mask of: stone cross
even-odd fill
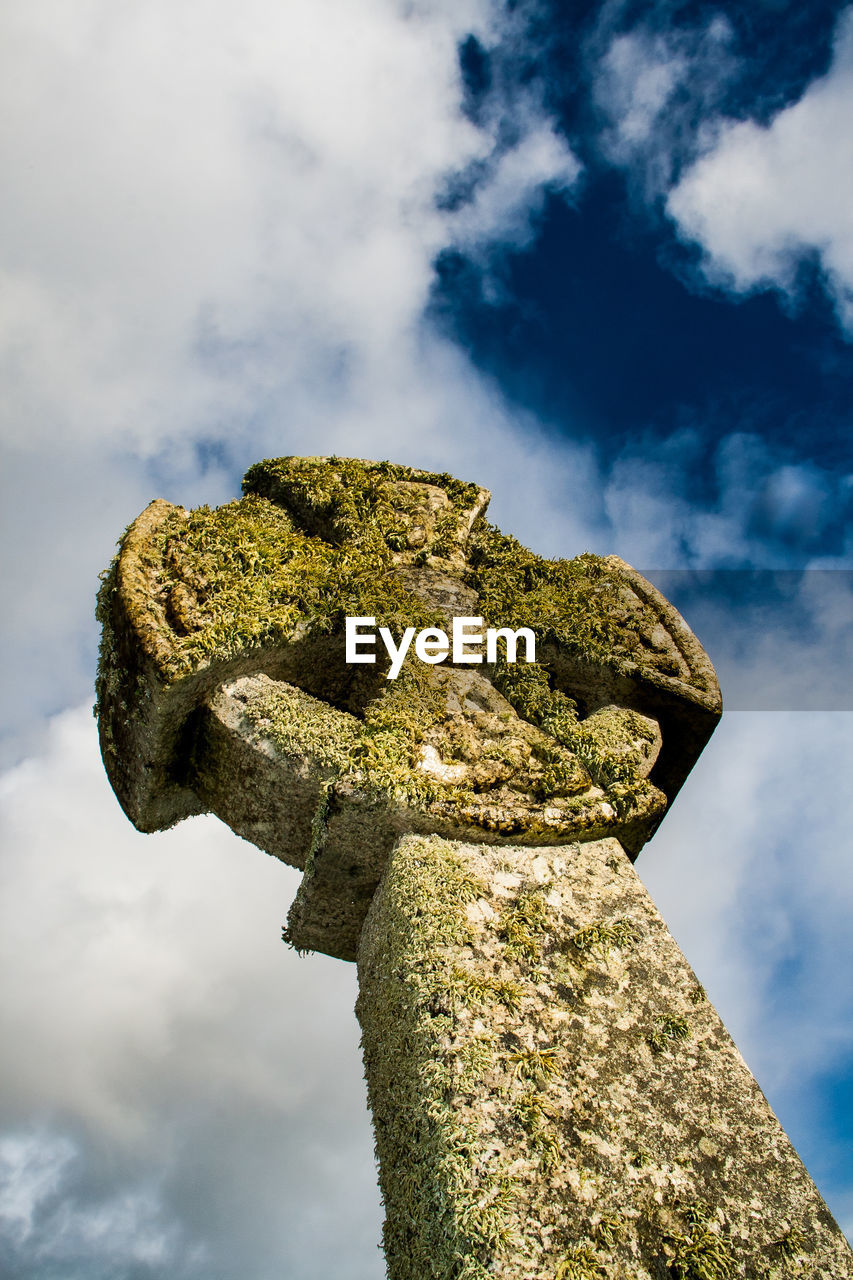
[[[282,458],[251,467],[240,502],[190,511],[155,500],[128,529],[98,596],[103,635],[98,681],[101,748],[108,775],[126,814],[141,831],[161,830],[192,814],[212,811],[243,837],[304,872],[284,935],[293,947],[358,962],[364,1057],[386,1215],[384,1241],[391,1280],[667,1280],[724,1280],[728,1277],[853,1277],[852,1253],[631,865],[710,737],[722,706],[709,658],[680,616],[648,582],[618,558],[541,559],[486,522],[487,491],[442,475],[346,458]],[[503,636],[488,663],[471,643],[442,663],[409,653],[396,680],[380,643],[373,663],[345,661],[346,618],[370,618],[399,643],[407,628],[449,630],[455,617],[480,618],[484,628],[534,631],[536,660],[524,662]]]

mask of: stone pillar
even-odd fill
[[[786,1136],[618,842],[612,839],[549,847],[493,847],[410,835],[397,844],[369,910],[359,950],[359,1014],[386,1212],[385,1243],[390,1279],[635,1280],[792,1276],[838,1278],[852,1275],[848,1247]]]
[[[357,460],[284,458],[251,467],[240,502],[192,512],[156,501],[130,526],[98,596],[103,635],[97,690],[102,756],[117,797],[139,830],[159,830],[195,813],[214,812],[236,832],[304,873],[284,934],[292,946],[359,962],[365,1060],[387,1216],[386,1247],[391,1280],[509,1280],[759,1280],[798,1276],[853,1280],[850,1250],[631,867],[699,755],[722,711],[715,673],[695,635],[652,586],[617,557],[545,561],[485,522],[488,492],[450,477]],[[515,662],[508,651],[476,665],[467,649],[438,666],[409,655],[395,680],[380,652],[375,665],[348,663],[343,642],[346,616],[373,617],[398,644],[408,628],[451,628],[454,617],[480,617],[485,627],[533,630],[537,659]]]

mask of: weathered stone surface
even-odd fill
[[[408,835],[396,846],[368,915],[359,952],[359,1012],[387,1217],[385,1243],[391,1280],[503,1277],[507,1280],[636,1280],[807,1277],[842,1280],[853,1276],[850,1251],[793,1149],[617,841],[611,839],[557,847],[493,847]]]
[[[545,843],[617,833],[639,846],[665,809],[665,796],[646,780],[661,744],[657,723],[625,709],[606,708],[589,719],[586,762],[520,717],[496,689],[474,669],[449,669],[431,673],[430,688],[439,697],[412,759],[394,760],[387,746],[377,754],[374,739],[384,737],[389,716],[375,727],[286,683],[261,675],[234,680],[212,695],[197,715],[194,747],[184,773],[199,799],[239,834],[306,872],[288,923],[288,938],[298,947],[354,961],[364,916],[394,842],[406,831],[433,832],[490,843]],[[621,778],[618,807],[608,795],[607,767]],[[393,696],[407,700],[405,684]]]
[[[248,840],[304,872],[285,935],[294,946],[359,961],[362,989],[359,1006],[388,1217],[386,1239],[392,1279],[713,1280],[799,1276],[851,1278],[850,1254],[822,1202],[630,866],[712,733],[721,708],[716,676],[697,639],[656,590],[616,557],[545,561],[486,523],[487,491],[446,476],[357,460],[285,458],[259,464],[247,473],[242,501],[194,512],[155,501],[129,528],[98,596],[103,635],[98,681],[99,723],[104,764],[124,809],[140,830],[157,830],[193,813],[212,811]],[[537,662],[428,666],[409,656],[397,680],[386,680],[387,663],[345,664],[344,617],[372,616],[395,635],[472,613],[488,627],[531,627],[537,638]]]
[[[345,770],[371,774],[374,791],[380,785],[384,752],[385,792],[396,804],[413,784],[420,809],[431,779],[443,802],[488,832],[508,834],[505,798],[496,793],[501,732],[487,733],[493,754],[474,762],[471,743],[485,728],[487,712],[464,712],[474,729],[447,712],[446,669],[424,668],[409,659],[398,682],[385,680],[387,665],[346,666],[342,630],[346,614],[374,616],[398,636],[406,625],[439,625],[474,607],[490,626],[530,626],[537,634],[542,661],[515,668],[502,664],[478,668],[482,702],[502,698],[528,742],[527,761],[540,803],[537,820],[515,823],[516,835],[541,825],[543,835],[604,834],[585,807],[572,829],[564,821],[572,771],[584,770],[622,821],[619,835],[634,854],[650,834],[720,715],[719,691],[710,664],[688,627],[650,585],[614,557],[547,562],[484,523],[488,491],[450,478],[383,464],[334,459],[279,459],[251,468],[242,501],[191,513],[157,500],[130,526],[100,591],[99,608],[103,634],[98,693],[102,755],[115,792],[132,821],[142,830],[155,830],[216,804],[217,786],[199,766],[203,757],[216,767],[206,735],[221,688],[259,674],[294,686],[363,723],[357,758]],[[599,712],[614,705],[665,726],[652,768],[643,772],[613,757]],[[292,847],[306,823],[295,818],[272,837],[276,853],[301,866],[311,846]],[[490,804],[464,799],[490,789]],[[504,743],[520,762],[526,751]],[[326,764],[305,765],[319,777]],[[309,804],[304,787],[297,808]]]

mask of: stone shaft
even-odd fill
[[[390,1280],[594,1280],[723,1280],[728,1277],[809,1277],[842,1280],[853,1276],[850,1251],[798,1157],[615,838],[555,847],[494,847],[410,834],[396,845],[368,914],[359,949],[359,1014],[386,1213],[385,1244]]]

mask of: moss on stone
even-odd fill
[[[622,949],[637,942],[641,936],[636,924],[626,919],[619,919],[612,921],[598,921],[576,932],[568,939],[568,945],[580,953],[590,952],[603,954],[610,949]]]
[[[549,923],[545,889],[537,888],[523,891],[516,900],[505,907],[499,919],[498,936],[505,945],[506,959],[536,962],[542,957],[543,937]]]
[[[243,480],[244,495],[258,494],[292,511],[302,527],[337,546],[353,546],[375,561],[387,561],[389,552],[425,551],[444,558],[453,554],[468,531],[461,525],[467,512],[475,506],[483,491],[476,485],[460,481],[445,473],[421,472],[387,462],[373,463],[357,459],[284,457],[262,461],[250,467]],[[438,514],[425,547],[412,543],[412,530],[406,515],[417,515],[423,485],[438,489],[447,497],[447,508]]]
[[[429,680],[427,672],[421,666],[403,668],[396,681],[390,682],[366,708],[362,733],[352,756],[353,767],[363,774],[368,787],[383,790],[393,798],[413,804],[428,804],[440,798],[466,799],[466,790],[425,774],[418,766],[421,746],[427,730],[443,717],[445,700],[439,687]]]
[[[246,710],[251,720],[284,754],[315,760],[333,770],[335,778],[347,778],[371,795],[385,797],[401,803],[425,806],[443,798],[458,803],[470,798],[465,789],[425,774],[417,767],[424,734],[440,717],[444,706],[440,691],[416,668],[405,668],[396,682],[390,682],[369,705],[361,719],[280,682],[247,704]]]
[[[177,509],[168,515],[159,532],[160,563],[157,582],[174,639],[165,674],[172,679],[212,660],[226,661],[248,651],[290,643],[298,635],[343,631],[345,616],[374,616],[398,638],[407,626],[435,626],[437,615],[408,591],[390,571],[392,552],[382,536],[340,546],[295,530],[288,514],[272,501],[250,492],[245,498],[215,509],[203,507],[187,513]]]
[[[461,1275],[537,1280],[587,1273],[604,1280],[727,1280],[736,1276],[782,1280],[800,1273],[801,1253],[789,1257],[779,1243],[816,1194],[708,1002],[693,1003],[696,982],[627,861],[612,841],[551,848],[493,849],[410,835],[396,847],[367,919],[359,962],[365,1058],[386,1206],[389,1273],[393,1280],[457,1280]],[[829,1233],[828,1217],[815,1221],[805,1274],[835,1278],[851,1274],[841,1237]],[[514,915],[527,923],[537,943],[534,956],[508,953],[501,923]],[[578,956],[573,990],[560,997],[561,967],[568,952]],[[663,1051],[651,1055],[642,1048],[650,1027],[661,1036]],[[497,982],[518,984],[519,1002],[498,999]],[[606,965],[589,962],[609,937],[625,945],[608,947]],[[750,1205],[762,1204],[760,1226]]]
[[[521,717],[540,728],[569,750],[576,761],[580,761],[597,784],[605,789],[618,814],[622,817],[638,804],[651,801],[657,791],[641,774],[654,745],[659,740],[656,722],[624,708],[606,708],[584,721],[580,720],[575,703],[561,691],[552,687],[548,671],[538,662],[506,663],[502,658],[493,669],[493,681]],[[551,768],[545,772],[543,794],[557,792],[566,774],[566,763],[555,752]]]
[[[387,1210],[385,1245],[391,1271],[395,1276],[421,1280],[487,1274],[492,1260],[514,1237],[507,1210],[517,1188],[507,1169],[492,1168],[481,1149],[476,1125],[461,1118],[453,1100],[456,1094],[477,1084],[495,1057],[495,1036],[484,1031],[459,1041],[456,1020],[461,1003],[456,968],[447,958],[473,939],[466,909],[486,888],[448,843],[439,839],[410,838],[398,851],[383,894],[381,936],[376,936],[376,961],[371,960],[369,940],[361,961],[360,1017],[381,1170],[390,1171],[382,1186]]]
[[[531,1081],[543,1086],[558,1076],[561,1071],[560,1049],[553,1046],[542,1048],[534,1046],[522,1048],[507,1055],[507,1063],[511,1074],[515,1079]]]
[[[624,1237],[626,1224],[622,1217],[602,1215],[594,1226],[594,1235],[597,1247],[610,1252]]]
[[[560,1261],[556,1270],[554,1280],[600,1280],[606,1273],[599,1255],[593,1246],[585,1244],[573,1245]]]
[[[685,1225],[681,1232],[664,1233],[664,1244],[668,1259],[671,1274],[678,1280],[732,1280],[737,1275],[736,1262],[729,1243],[715,1214],[706,1205],[690,1204],[680,1210]]]
[[[814,1275],[813,1269],[814,1264],[813,1247],[814,1234],[813,1225],[809,1224],[812,1230],[805,1230],[795,1227],[788,1228],[779,1238],[771,1241],[765,1250],[766,1260],[765,1265],[755,1273],[762,1280],[799,1280]]]
[[[806,1249],[808,1243],[805,1234],[796,1228],[791,1228],[778,1240],[772,1243],[771,1248],[775,1250],[781,1258],[794,1259]]]
[[[113,599],[117,584],[118,555],[115,555],[106,570],[100,574],[100,585],[97,593],[95,615],[101,629],[95,685],[96,700],[92,710],[97,720],[108,706],[114,705],[126,713],[128,709],[119,656],[116,651],[116,638],[112,619]],[[114,738],[112,717],[105,714],[101,721],[101,747],[112,754]]]
[[[690,1039],[692,1033],[689,1022],[682,1014],[657,1018],[654,1027],[645,1038],[654,1054],[660,1054]]]
[[[643,775],[657,751],[660,741],[660,732],[656,722],[629,709],[620,707],[607,707],[601,709],[573,728],[571,742],[573,748],[600,785],[627,784],[633,787]]]
[[[523,996],[523,987],[518,981],[510,977],[482,973],[457,966],[453,971],[453,979],[462,1002],[467,1007],[487,1006],[496,1003],[502,1004],[512,1012],[518,1009]]]
[[[439,672],[409,657],[398,679],[383,686],[383,647],[374,672],[348,672],[342,658],[345,617],[372,616],[399,640],[406,628],[446,625],[447,598],[457,610],[467,591],[488,626],[532,625],[540,639],[560,637],[574,651],[602,660],[615,636],[616,577],[603,561],[587,556],[574,561],[544,561],[476,518],[488,494],[452,477],[359,460],[281,458],[258,463],[246,475],[243,498],[215,509],[184,510],[154,502],[123,539],[119,572],[107,574],[100,599],[120,596],[125,613],[118,623],[140,649],[136,670],[147,672],[139,691],[133,690],[133,668],[115,648],[114,609],[98,606],[104,634],[98,684],[105,752],[109,755],[116,718],[135,715],[128,703],[148,693],[155,701],[142,718],[149,724],[147,750],[162,757],[156,770],[126,760],[113,774],[129,812],[141,823],[176,820],[182,804],[194,812],[192,797],[172,784],[176,763],[166,757],[183,742],[179,723],[222,674],[261,671],[301,682],[303,669],[318,681],[317,695],[357,715],[361,729],[337,720],[348,754],[324,746],[316,760],[374,794],[466,824],[505,838],[571,831],[601,834],[615,824],[633,823],[631,838],[638,845],[663,812],[666,799],[622,758],[612,760],[601,733],[584,727],[570,698],[552,687],[549,672],[538,663],[498,663],[491,675],[521,719],[543,731],[538,744],[491,735],[469,784],[452,783],[450,769],[430,769],[420,750],[432,730],[453,750]],[[295,752],[300,737],[283,704],[269,717],[272,734],[285,751]],[[312,754],[318,739],[305,732],[306,754]],[[335,671],[322,675],[327,659]]]
[[[547,560],[527,550],[515,539],[482,520],[475,529],[470,548],[471,581],[479,593],[481,610],[488,626],[511,625],[515,628],[526,626],[532,628],[540,642],[551,638],[579,656],[592,660],[612,654],[614,647],[630,647],[630,641],[619,635],[615,620],[618,609],[618,589],[601,558],[588,554],[570,560]]]
[[[546,1174],[556,1168],[565,1155],[565,1143],[555,1124],[555,1113],[548,1103],[547,1095],[541,1087],[532,1082],[528,1083],[526,1078],[526,1091],[513,1100],[513,1114],[528,1136],[529,1148],[538,1158],[542,1173]],[[546,1077],[539,1077],[543,1082]]]
[[[515,1114],[524,1128],[531,1132],[541,1129],[554,1120],[554,1109],[548,1104],[547,1096],[534,1087],[530,1086],[521,1095],[516,1098],[514,1105]]]
[[[270,686],[263,695],[245,702],[245,713],[253,724],[284,754],[299,759],[307,757],[333,770],[337,777],[348,766],[360,735],[361,725],[356,717],[317,699],[292,686],[279,682]]]

